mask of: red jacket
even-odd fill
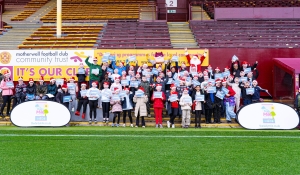
[[[200,72],[201,70],[201,66],[205,58],[205,56],[201,56],[200,60],[201,62],[201,63],[197,65],[197,72]],[[191,65],[191,61],[190,63],[191,59],[191,58],[189,54],[187,55],[186,56],[187,60],[190,65]]]
[[[234,90],[233,90],[231,86],[230,86],[225,87],[229,90],[229,93],[228,94],[232,97],[236,94]]]
[[[155,102],[153,104],[153,108],[164,108],[164,102],[166,99],[165,93],[163,91],[162,94],[163,99],[159,98],[154,98],[154,93],[152,94],[151,101]]]

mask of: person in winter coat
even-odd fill
[[[135,108],[136,125],[135,127],[138,127],[139,125],[139,119],[141,116],[142,120],[142,127],[145,128],[145,122],[144,117],[147,116],[147,107],[146,103],[148,102],[148,98],[147,95],[145,95],[142,97],[138,97],[137,98],[136,93],[133,98],[134,103],[136,103]],[[141,88],[140,86],[139,91],[141,91],[145,93],[145,89],[142,87]]]
[[[102,95],[101,99],[102,101],[103,118],[103,123],[108,123],[109,119],[110,103],[110,99],[112,95],[112,91],[109,89],[110,83],[108,82],[104,82],[103,84],[104,88],[101,93]]]
[[[115,127],[119,127],[120,117],[122,110],[121,99],[119,94],[120,90],[118,87],[115,87],[114,90],[114,92],[110,101],[110,102],[112,109],[113,110],[111,110],[114,115],[113,120],[112,127],[117,126]],[[115,120],[118,116],[118,119],[117,124],[115,124]]]
[[[108,77],[108,74],[105,74],[102,81],[101,80],[100,86],[100,90],[103,90],[104,88],[104,83],[107,82],[109,83],[109,86],[114,82],[110,81],[112,80]],[[108,89],[109,88],[111,87],[108,87]]]
[[[201,111],[202,113],[202,110],[205,115],[204,111],[204,107],[203,103],[205,102],[197,101],[196,100],[196,96],[204,95],[201,90],[201,89],[200,85],[197,85],[194,89],[192,95],[192,99],[194,107],[194,110],[193,108],[195,115],[195,128],[201,128]]]
[[[170,121],[167,121],[167,126],[169,129],[172,125],[172,128],[175,128],[174,121],[175,117],[178,115],[179,107],[178,100],[179,102],[179,95],[177,91],[176,90],[176,86],[173,84],[171,84],[170,89],[171,87],[171,91],[168,93],[167,94],[168,103],[167,108],[168,114],[170,117]],[[177,96],[177,100],[173,101],[171,98],[172,95],[174,98],[174,100]]]
[[[226,94],[223,101],[224,101],[225,105],[226,117],[227,123],[231,123],[231,118],[236,118],[236,114],[235,114],[233,109],[234,109],[235,104],[234,97],[235,93],[233,89],[229,86],[227,85],[227,81],[225,80],[222,81],[222,86],[228,89],[229,90],[228,94]]]
[[[92,87],[88,89],[86,96],[88,97],[89,101],[90,115],[89,124],[92,124],[93,113],[94,115],[94,124],[97,124],[97,111],[98,101],[101,96],[101,92],[100,91],[97,87],[98,85],[98,81],[94,81],[93,83],[92,81]]]
[[[89,60],[90,57],[87,57],[85,60],[85,62],[88,66],[90,68],[89,77],[89,87],[92,87],[92,83],[95,81],[97,81],[97,88],[100,80],[101,75],[102,77],[102,70],[100,66],[100,65],[97,64],[98,60],[97,57],[93,58],[93,63],[90,63]]]
[[[268,91],[267,89],[264,89],[259,86],[258,87],[258,83],[257,80],[253,80],[252,84],[254,89],[254,93],[252,97],[252,102],[259,102],[260,100],[260,93],[261,91],[265,92],[269,92]]]
[[[73,101],[72,100],[71,97],[69,101],[64,101],[64,98],[70,96],[70,95],[67,89],[67,85],[63,84],[65,85],[60,86],[59,84],[57,95],[56,93],[56,101],[61,104],[64,105],[69,111],[69,102]]]
[[[215,106],[215,102],[216,96],[215,98],[216,93],[209,93],[207,90],[208,88],[213,86],[211,82],[210,82],[208,83],[207,84],[205,88],[204,86],[205,102],[204,104],[205,108],[205,118],[206,124],[213,123],[211,120]]]
[[[239,87],[241,88],[241,93],[243,100],[243,104],[244,106],[248,105],[252,103],[252,98],[253,94],[247,94],[247,88],[251,88],[250,84],[251,83],[247,81],[243,83],[240,83]]]
[[[72,99],[72,102],[70,104],[70,108],[72,112],[74,112],[76,103],[76,94],[78,91],[78,87],[76,82],[75,84],[75,77],[70,77],[68,85],[68,92],[69,92]]]
[[[300,119],[300,114],[299,116],[300,112],[300,88],[298,88],[298,92],[295,98],[294,103],[294,108],[298,114],[299,119]],[[300,131],[300,120],[299,120],[298,128]]]
[[[223,108],[223,99],[221,99],[217,97],[216,97],[214,101],[214,108],[213,113],[214,119],[214,123],[218,123],[219,125],[221,122],[221,118],[220,120],[222,110]],[[216,92],[221,91],[222,91],[222,87],[221,84],[222,80],[221,79],[217,79],[216,82]]]
[[[30,101],[35,100],[36,94],[36,85],[35,85],[33,80],[31,77],[29,80],[29,83],[26,87],[26,95],[25,99],[26,97],[25,101]]]
[[[165,93],[162,90],[162,86],[161,84],[157,84],[156,87],[156,92],[161,92],[162,96],[160,97],[155,97],[153,92],[153,94],[151,99],[153,102],[153,106],[155,115],[156,127],[157,129],[159,124],[160,129],[161,128],[163,128],[162,123],[162,115],[164,107],[164,103],[166,99]]]
[[[25,101],[26,93],[26,85],[23,81],[23,79],[24,78],[20,77],[19,76],[18,83],[16,86],[15,90],[16,94],[15,92],[15,97],[13,101],[13,108],[17,105],[24,102]]]
[[[151,117],[150,112],[150,102],[149,104],[150,100],[150,91],[152,90],[152,86],[151,88],[149,81],[148,82],[146,76],[142,76],[142,80],[140,84],[139,83],[139,87],[143,87],[143,88],[145,91],[145,95],[149,98],[147,104],[147,109],[148,117]]]
[[[83,106],[82,119],[85,119],[86,112],[87,106],[89,102],[88,97],[86,96],[87,94],[86,83],[82,82],[81,85],[81,89],[79,93],[77,93],[77,98],[78,102],[77,109],[75,113],[75,115],[80,116],[81,107]]]
[[[190,124],[191,112],[190,114],[192,103],[192,99],[189,95],[188,92],[189,92],[188,88],[185,88],[181,97],[180,100],[179,104],[181,105],[182,113],[182,127],[184,128],[188,128]]]
[[[133,98],[134,96],[131,92],[130,94],[130,90],[129,88],[125,88],[124,91],[126,92],[125,96],[121,98],[122,102],[120,103],[122,103],[123,115],[123,127],[126,127],[126,114],[127,112],[130,122],[130,127],[133,127],[132,117],[131,115],[133,107]]]
[[[86,73],[86,69],[85,71],[84,64],[82,63],[80,63],[78,70],[76,75],[78,79],[78,87],[81,87],[81,84],[84,83],[85,83]]]
[[[13,95],[13,91],[14,87],[12,79],[10,78],[11,74],[10,72],[6,71],[5,70],[4,75],[3,73],[4,77],[1,82],[0,87],[1,90],[2,88],[2,94],[3,102],[1,107],[0,116],[4,117],[3,112],[4,109],[7,103],[7,109],[6,116],[10,116],[10,111],[11,99]]]
[[[44,82],[44,78],[42,77],[40,77],[39,82],[36,86],[36,95],[35,99],[38,100],[43,100],[47,99],[47,95],[46,97],[47,91],[47,86]]]
[[[51,101],[55,101],[56,97],[55,99],[57,91],[57,86],[55,82],[55,80],[52,76],[50,79],[50,82],[47,87],[47,92],[48,94],[52,94],[54,97],[51,98],[49,97],[50,102]]]

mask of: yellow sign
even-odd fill
[[[51,77],[54,77],[56,79],[60,78],[64,78],[69,79],[69,78],[74,76],[76,81],[77,79],[76,74],[78,70],[78,66],[50,66],[46,67],[36,66],[14,66],[14,75],[13,79],[16,81],[19,77],[23,77],[24,81],[28,81],[30,77],[31,78],[32,78],[36,81],[42,76],[44,76],[44,80],[47,81],[49,81]],[[88,73],[89,73],[89,69],[87,66],[86,71]]]
[[[116,62],[124,61],[130,56],[135,55],[138,61],[138,65],[147,64],[151,67],[151,63],[147,59],[154,60],[154,56],[156,52],[163,52],[164,56],[164,59],[167,60],[171,59],[172,56],[178,56],[179,58],[179,66],[183,63],[185,63],[188,67],[189,65],[186,58],[184,49],[176,50],[155,50],[135,49],[122,50],[116,49],[103,49],[99,50],[95,50],[94,55],[101,62],[101,58],[103,57],[103,54],[108,52],[112,55],[116,55]],[[204,49],[198,50],[188,50],[188,51],[191,56],[195,54],[200,55],[198,56],[203,55],[205,50]],[[208,51],[206,58],[203,63],[202,66],[208,66],[209,62],[209,53]]]

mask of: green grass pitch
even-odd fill
[[[263,174],[278,175],[276,174],[290,175],[300,174],[300,134],[299,130],[283,131],[253,131],[241,129],[197,129],[191,128],[187,129],[175,128],[177,129],[135,128],[86,127],[42,128],[32,128],[0,127],[0,160],[1,166],[0,175],[13,174],[48,174],[76,174],[80,175],[85,174],[170,174],[237,174],[249,174],[254,175]]]

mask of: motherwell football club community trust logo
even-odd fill
[[[3,51],[5,52],[1,52],[0,55],[0,62],[3,64],[9,64],[11,60],[11,54],[9,52]]]

